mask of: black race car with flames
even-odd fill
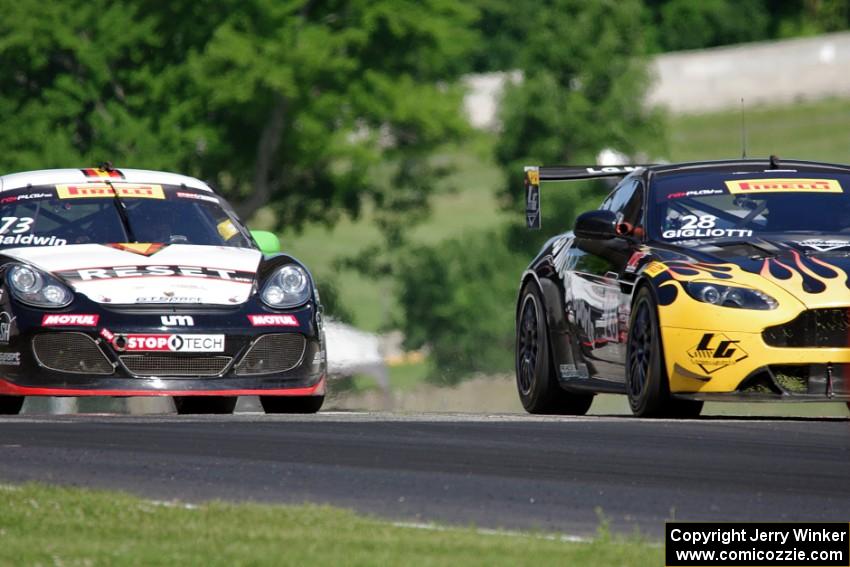
[[[527,224],[534,229],[540,229],[540,185],[555,181],[609,177],[622,178],[597,209],[579,215],[572,230],[550,239],[523,274],[516,309],[516,376],[519,395],[526,410],[533,413],[585,414],[596,393],[624,393],[637,416],[698,416],[704,401],[850,401],[850,165],[769,159],[621,167],[527,167],[525,176]]]

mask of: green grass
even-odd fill
[[[21,487],[0,486],[0,564],[9,565],[354,565],[461,565],[465,566],[522,565],[662,565],[662,547],[635,538],[627,539],[611,536],[603,529],[593,541],[586,543],[567,542],[537,534],[480,533],[466,527],[429,530],[400,527],[339,509],[309,505],[295,506],[272,506],[215,502],[192,507],[157,504],[121,493],[27,484]]]
[[[850,99],[827,99],[813,102],[802,102],[788,106],[760,106],[750,105],[746,110],[747,142],[747,156],[752,157],[765,157],[774,154],[780,157],[844,163],[850,162]],[[733,158],[741,157],[741,114],[739,109],[722,112],[692,115],[671,116],[669,123],[670,150],[668,158],[672,162],[710,159]]]

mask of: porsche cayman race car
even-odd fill
[[[523,275],[516,308],[516,376],[519,395],[526,410],[533,413],[584,414],[598,392],[626,394],[633,413],[639,416],[698,416],[705,400],[800,401],[850,401],[850,166],[800,161],[779,161],[773,157],[769,160],[743,160],[626,167],[526,167],[525,177],[527,225],[540,229],[540,186],[551,181],[611,177],[623,178],[597,209],[579,215],[573,229],[548,241]]]
[[[316,412],[324,399],[326,359],[319,297],[308,269],[291,256],[279,253],[279,244],[274,234],[247,231],[230,206],[202,181],[178,174],[109,168],[46,170],[0,176],[0,413],[18,413],[25,396],[173,396],[179,413],[231,413],[239,395],[258,395],[266,412]]]

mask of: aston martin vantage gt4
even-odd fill
[[[850,402],[850,166],[802,161],[780,161],[774,157],[769,160],[743,160],[623,167],[526,167],[526,217],[530,228],[540,228],[540,187],[548,182],[601,177],[622,178],[597,209],[579,215],[572,230],[549,239],[523,275],[516,308],[516,376],[519,395],[527,412],[584,414],[598,392],[626,394],[633,413],[639,416],[698,416],[705,400]]]

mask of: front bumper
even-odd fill
[[[783,348],[770,346],[765,343],[762,333],[686,329],[671,327],[661,327],[671,394],[690,394],[697,399],[743,399],[773,401],[850,401],[850,348]]]
[[[326,358],[323,332],[313,303],[285,313],[293,318],[279,325],[263,322],[262,326],[252,326],[255,315],[276,315],[256,301],[233,307],[107,307],[96,304],[75,307],[73,312],[96,315],[96,325],[43,325],[44,311],[7,303],[6,309],[14,308],[8,344],[0,346],[0,395],[47,396],[183,396],[228,395],[319,396],[325,393]],[[134,335],[181,336],[201,335],[223,337],[223,345],[210,352],[137,352],[128,350],[125,343],[114,338]],[[194,322],[189,326],[165,326],[163,320],[185,321],[187,316]],[[281,345],[296,344],[298,349],[282,354]]]

